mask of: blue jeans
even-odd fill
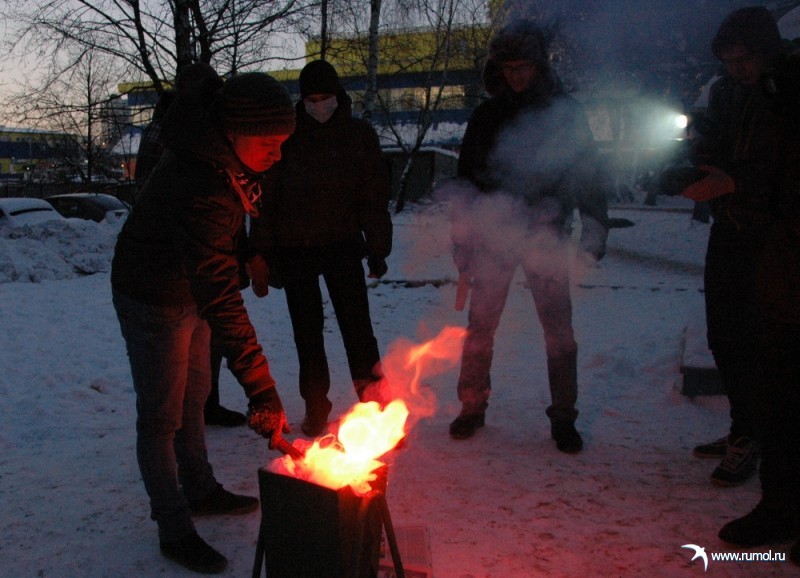
[[[151,517],[158,525],[160,539],[166,541],[180,539],[195,530],[187,500],[201,499],[215,489],[217,484],[208,460],[205,438],[204,407],[211,385],[210,358],[210,327],[198,315],[195,307],[175,306],[154,306],[142,304],[114,291],[113,301],[127,349],[136,396],[137,418],[137,458],[145,488],[150,499]]]
[[[574,421],[578,413],[575,407],[577,399],[577,346],[572,325],[572,311],[566,242],[559,230],[545,230],[540,243],[518,253],[492,251],[485,248],[474,257],[470,269],[473,276],[466,338],[463,345],[462,361],[457,390],[463,414],[484,413],[487,408],[491,389],[490,371],[493,359],[495,334],[501,318],[516,269],[522,266],[544,334],[551,399],[551,403],[546,412],[552,421]]]

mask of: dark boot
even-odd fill
[[[189,505],[192,515],[197,516],[226,515],[243,515],[254,511],[258,508],[259,500],[254,497],[234,494],[224,489],[220,483],[215,489],[202,499],[189,501]]]
[[[581,437],[574,426],[574,422],[566,421],[560,421],[556,420],[551,423],[551,437],[555,440],[558,450],[567,453],[576,453],[581,451],[583,447],[583,442]]]
[[[455,439],[466,439],[472,437],[478,429],[485,425],[485,413],[470,413],[466,414],[462,412],[449,426],[450,436]]]
[[[575,407],[577,399],[577,350],[557,356],[548,356],[547,361],[548,378],[551,395],[551,404],[546,411],[552,421],[574,422],[577,417],[578,413]]]
[[[219,405],[210,407],[207,403],[204,412],[205,425],[216,425],[224,427],[237,427],[246,424],[246,416],[242,413],[231,410]]]
[[[306,404],[306,413],[303,421],[301,427],[302,432],[307,436],[312,437],[317,437],[324,431],[327,424],[328,417],[332,408],[332,404],[326,397],[319,400],[309,401]]]
[[[178,540],[172,541],[160,541],[160,549],[163,555],[191,571],[207,574],[218,574],[224,571],[227,565],[227,559],[204,541],[196,532],[195,532]]]
[[[719,533],[719,538],[726,542],[739,546],[748,547],[759,546],[795,538],[800,535],[800,517],[796,512],[782,508],[768,507],[762,500],[755,509],[746,515],[730,522],[723,526]]]

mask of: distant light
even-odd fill
[[[676,129],[683,129],[687,128],[688,124],[688,117],[683,114],[678,114],[675,118]]]

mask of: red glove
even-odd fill
[[[735,188],[735,182],[732,177],[720,169],[709,165],[698,166],[698,168],[709,173],[706,177],[694,183],[686,188],[682,193],[682,195],[697,202],[708,201],[721,196],[734,192]]]
[[[291,433],[279,395],[274,386],[250,399],[247,416],[248,426],[262,436],[270,440],[270,447],[273,447],[273,443],[278,441],[283,433]]]

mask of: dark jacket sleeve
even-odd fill
[[[388,209],[388,205],[390,194],[390,185],[387,166],[383,159],[377,135],[372,127],[362,121],[358,121],[362,134],[361,138],[363,150],[363,169],[365,177],[362,182],[358,211],[358,220],[365,237],[367,256],[375,258],[384,259],[391,253],[393,231],[391,218]]]
[[[177,196],[177,209],[173,214],[176,219],[176,241],[189,274],[190,288],[198,307],[199,315],[208,321],[215,339],[223,351],[231,371],[250,398],[276,384],[270,374],[268,362],[258,342],[240,293],[240,246],[244,213],[239,201],[225,185],[223,176],[217,173],[216,178],[221,181],[208,195],[188,194]]]

